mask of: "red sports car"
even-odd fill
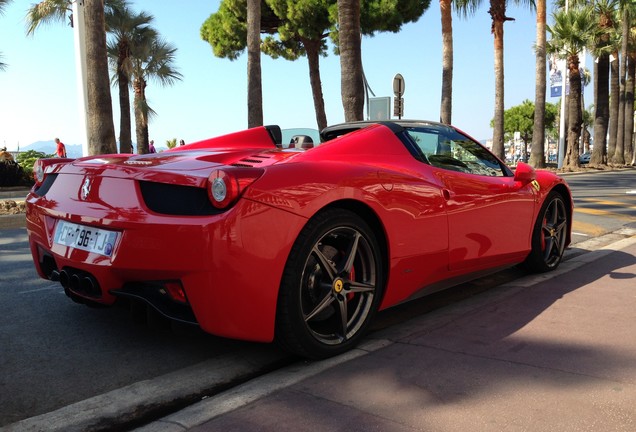
[[[276,340],[287,350],[312,358],[323,358],[343,352],[360,341],[376,311],[499,269],[522,263],[533,271],[543,272],[557,268],[570,239],[572,200],[568,186],[559,176],[520,163],[514,172],[484,147],[454,127],[426,121],[348,123],[323,129],[319,144],[307,136],[297,136],[283,145],[281,131],[277,126],[259,127],[147,155],[118,154],[91,156],[74,160],[44,159],[35,164],[36,183],[27,199],[27,227],[31,250],[39,276],[61,283],[67,295],[80,303],[112,304],[119,299],[142,301],[171,319],[198,324],[204,330],[219,336],[265,342]]]

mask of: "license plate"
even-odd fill
[[[112,231],[85,226],[64,221],[59,221],[56,228],[54,239],[55,243],[90,252],[106,256],[111,256],[118,233]]]

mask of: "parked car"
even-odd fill
[[[90,156],[74,160],[42,159],[35,166],[36,183],[27,199],[27,231],[35,265],[40,277],[60,282],[69,298],[82,303],[108,305],[125,300],[145,303],[171,319],[192,323],[215,335],[261,342],[278,341],[286,350],[311,358],[325,358],[351,349],[364,335],[377,311],[499,269],[520,264],[537,273],[556,269],[570,240],[573,202],[566,182],[560,177],[519,162],[514,172],[476,141],[454,127],[425,121],[347,123],[321,130],[320,145],[288,148],[277,126],[259,127],[171,149],[162,153],[142,155],[119,154]]]
[[[582,164],[587,164],[590,162],[591,154],[592,153],[587,152],[582,154],[579,157],[579,163]]]

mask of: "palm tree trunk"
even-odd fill
[[[310,84],[311,86],[318,129],[319,131],[327,127],[327,121],[321,82],[319,62],[319,52],[322,41],[320,40],[310,40],[303,38],[301,40],[306,52],[309,66]]]
[[[625,98],[625,140],[625,162],[631,162],[634,154],[634,147],[633,142],[634,136],[633,132],[634,126],[634,100],[634,94],[636,82],[636,53],[632,52],[627,57],[628,62],[627,69],[627,76]]]
[[[247,64],[248,94],[248,127],[250,128],[263,125],[263,109],[261,69],[260,31],[261,9],[261,0],[247,0],[247,43],[248,59]]]
[[[495,83],[495,104],[493,124],[493,146],[492,150],[495,155],[502,159],[505,157],[504,152],[504,49],[504,23],[506,19],[505,12],[505,0],[491,0],[489,12],[492,18],[492,26],[491,30],[494,36],[494,61]]]
[[[114,128],[107,55],[103,0],[85,0],[85,17],[87,72],[87,85],[88,89],[87,106],[88,151],[90,155],[117,153]]]
[[[568,168],[575,168],[580,166],[579,159],[579,142],[581,135],[582,114],[581,105],[581,82],[579,70],[579,60],[578,55],[574,55],[568,58],[570,92],[569,93],[568,102],[569,120],[567,137],[568,141],[566,152],[564,159],[564,166]]]
[[[145,91],[146,83],[143,79],[137,78],[134,83],[134,98],[135,120],[136,131],[137,149],[137,154],[145,154],[149,153],[148,121],[147,120],[147,110],[145,104]]]
[[[119,64],[123,61],[118,58],[118,85],[119,95],[120,117],[120,133],[119,137],[120,141],[120,153],[132,153],[132,143],[131,114],[129,88],[129,82],[128,75],[123,70],[123,66]]]
[[[630,24],[628,9],[624,7],[621,28],[622,34],[622,42],[620,58],[619,75],[619,114],[617,128],[617,136],[616,147],[613,159],[613,164],[621,165],[625,165],[625,156],[624,152],[625,148],[625,125],[626,103],[625,99],[626,87],[625,79],[626,75],[627,58]]]
[[[536,56],[535,83],[535,106],[531,153],[529,162],[531,166],[538,168],[545,168],[545,155],[544,151],[545,133],[546,82],[546,0],[537,0],[536,37],[536,43],[535,52]]]
[[[364,85],[362,69],[361,52],[360,0],[338,0],[339,43],[341,71],[341,94],[345,117],[345,121],[363,121],[364,101]]]
[[[597,166],[606,163],[607,136],[610,112],[609,111],[609,56],[605,54],[599,57],[595,70],[595,108],[594,131],[594,145],[590,162],[590,166]]]
[[[609,120],[609,135],[607,153],[608,162],[612,161],[615,153],[617,140],[618,122],[620,97],[619,94],[619,63],[618,52],[613,53],[614,59],[610,64],[611,73],[610,76],[610,95],[609,99],[610,103]]]
[[[453,70],[453,41],[452,18],[451,8],[452,0],[440,0],[441,23],[442,31],[442,45],[443,49],[442,56],[442,85],[441,94],[440,123],[452,124],[452,92]]]

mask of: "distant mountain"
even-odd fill
[[[57,148],[55,143],[52,139],[51,141],[38,141],[30,144],[26,146],[20,148],[20,151],[27,151],[32,150],[42,152],[46,154],[54,154]],[[73,158],[77,158],[82,156],[82,145],[70,145],[65,143],[66,150],[67,152],[67,156]]]
[[[23,147],[20,147],[20,151],[26,151],[33,150],[45,153],[46,154],[54,154],[56,151],[56,146],[55,142],[51,140],[52,141],[38,141],[30,144]],[[65,143],[65,145],[67,152],[67,156],[70,158],[77,158],[82,157],[82,146],[78,144],[74,145],[70,145]],[[162,151],[167,150],[167,147],[159,145],[155,145],[158,152]],[[132,145],[136,147],[135,143]]]

